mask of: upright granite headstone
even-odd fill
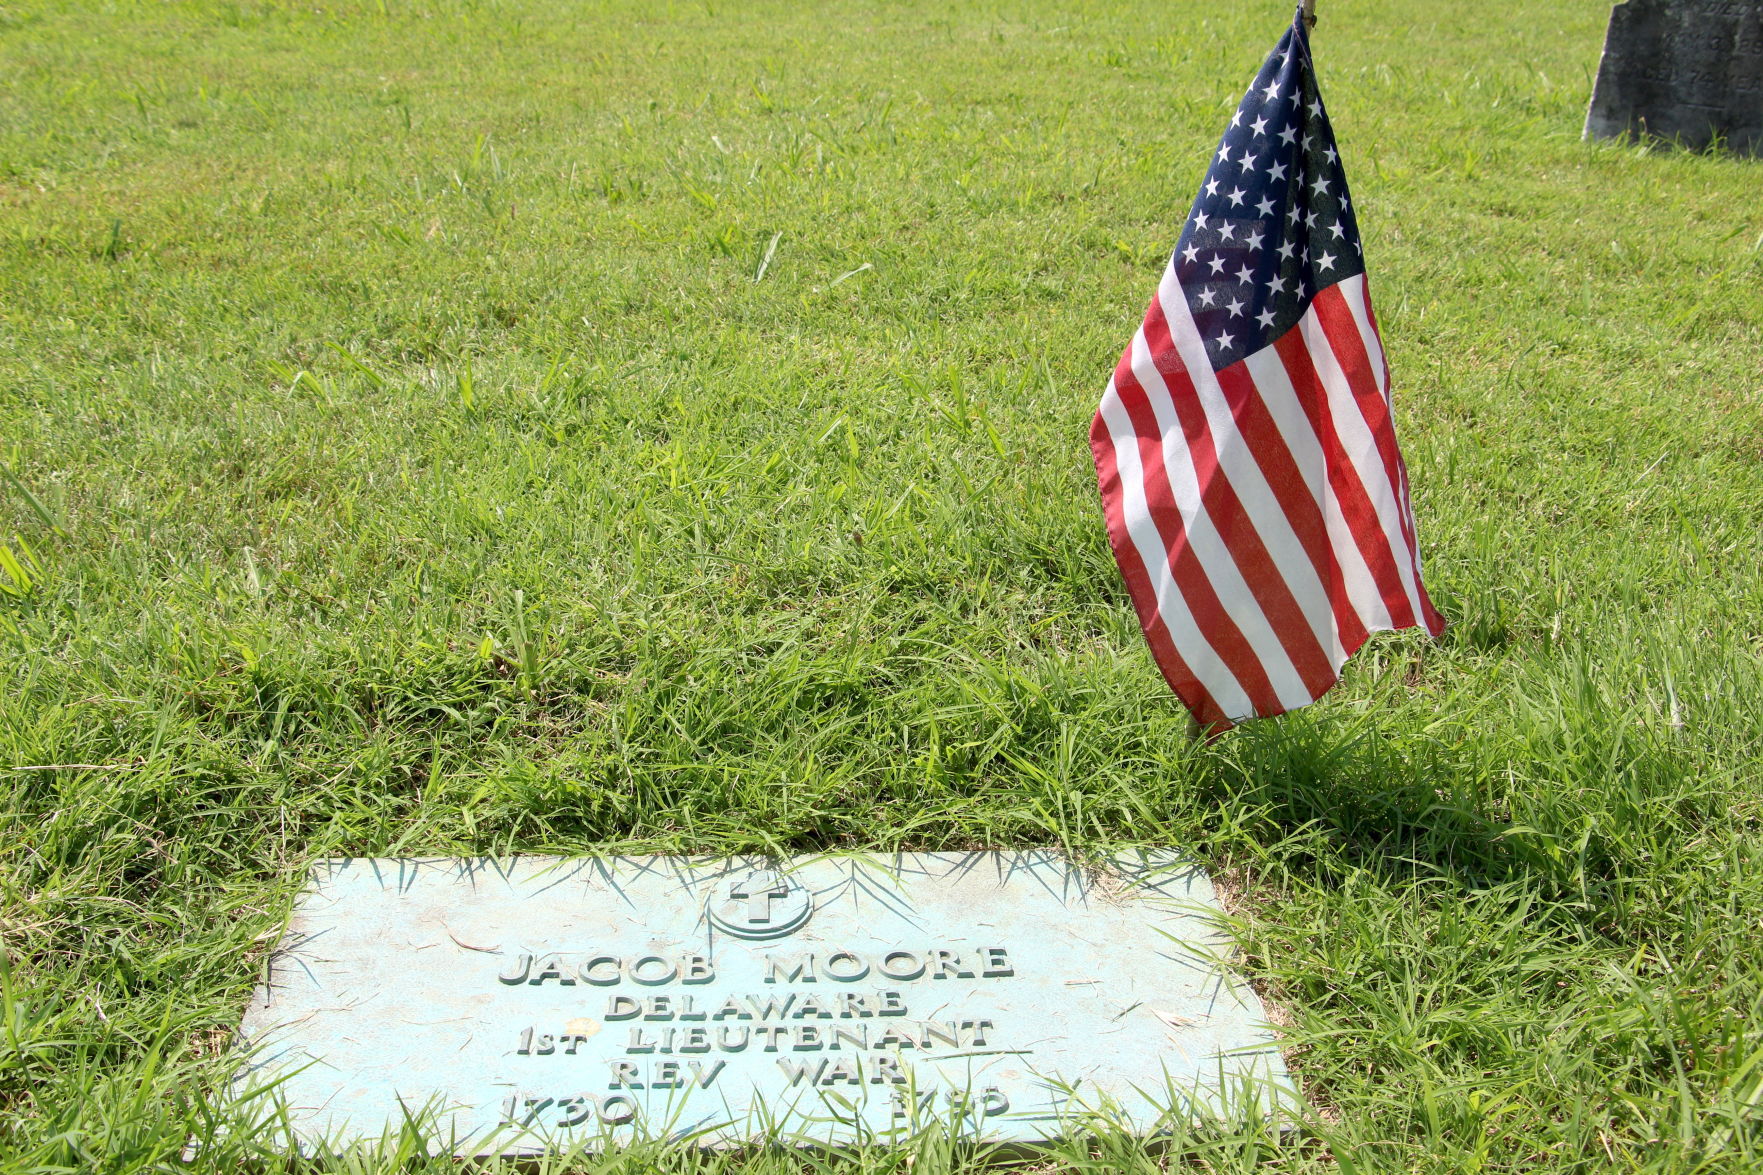
[[[1281,1102],[1286,1073],[1257,996],[1218,962],[1217,900],[1204,875],[1171,854],[1131,854],[1098,871],[1048,851],[821,857],[779,862],[674,857],[338,860],[319,862],[240,1031],[251,1058],[243,1089],[273,1085],[304,1148],[375,1138],[423,1111],[457,1154],[516,1154],[634,1134],[693,1138],[700,1142],[887,1142],[936,1120],[998,1142],[1044,1140],[1085,1114],[1103,1113],[1145,1132],[1252,1091],[1265,1111]]]
[[[1629,0],[1614,7],[1585,128],[1587,137],[1612,137],[1627,133],[1676,141],[1691,149],[1703,149],[1718,141],[1736,152],[1763,154],[1763,0]]]

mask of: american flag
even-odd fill
[[[1155,660],[1169,685],[1203,726],[1221,730],[1244,718],[1277,714],[1315,701],[1338,680],[1340,667],[1372,632],[1420,625],[1436,636],[1446,624],[1424,592],[1406,471],[1395,442],[1387,365],[1370,302],[1352,203],[1310,59],[1308,30],[1300,12],[1245,94],[1222,140],[1149,309],[1102,398],[1090,435],[1110,540]]]

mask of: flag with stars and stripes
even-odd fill
[[[1089,433],[1111,543],[1154,657],[1167,682],[1203,726],[1221,730],[1244,718],[1277,714],[1315,701],[1338,680],[1340,668],[1371,632],[1419,625],[1436,636],[1446,624],[1424,592],[1407,477],[1393,430],[1388,371],[1369,297],[1353,207],[1310,59],[1308,30],[1300,14],[1263,66],[1231,120],[1139,331],[1117,365]]]

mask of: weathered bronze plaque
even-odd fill
[[[1272,1109],[1286,1074],[1256,996],[1217,962],[1216,898],[1205,876],[1168,855],[1133,855],[1092,873],[1049,851],[765,860],[677,858],[359,859],[320,862],[298,902],[287,937],[243,1021],[248,1087],[274,1081],[302,1143],[332,1145],[375,1136],[422,1112],[458,1153],[517,1153],[631,1134],[693,1136],[710,1145],[750,1141],[884,1141],[937,1120],[985,1138],[1025,1142],[1054,1136],[1070,1116],[1106,1112],[1140,1132],[1245,1095]]]

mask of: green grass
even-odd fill
[[[1323,0],[1316,52],[1360,213],[1434,595],[1454,623],[1442,641],[1379,637],[1319,706],[1197,747],[1148,660],[1105,542],[1084,433],[1103,383],[1140,314],[1231,107],[1290,14],[1287,5],[616,4],[429,0],[7,3],[0,7],[0,775],[0,1165],[15,1171],[239,1170],[260,1144],[238,1128],[179,1167],[189,1137],[211,1138],[226,1041],[308,859],[328,854],[1152,844],[1186,845],[1242,893],[1235,927],[1246,972],[1290,1011],[1290,1059],[1308,1100],[1301,1144],[1214,1122],[1175,1144],[1208,1171],[1736,1173],[1763,1158],[1763,164],[1579,140],[1606,6]],[[919,1154],[752,1159],[753,1167],[945,1171],[975,1158],[930,1139]],[[1048,1162],[1087,1172],[1166,1163],[1108,1132],[1067,1143]],[[642,1149],[606,1162],[632,1172],[699,1161]],[[337,1169],[416,1167],[391,1150]]]

